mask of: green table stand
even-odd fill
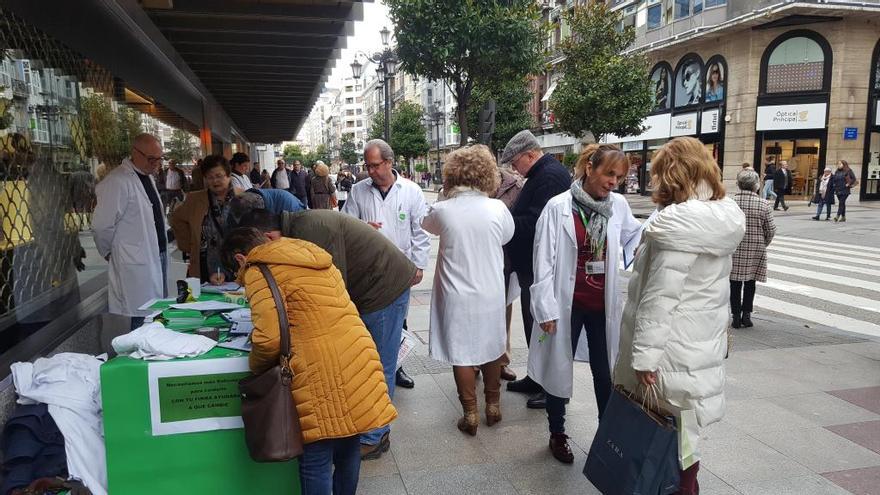
[[[130,495],[174,495],[259,494],[300,495],[298,468],[296,461],[281,463],[256,463],[250,459],[245,443],[243,429],[228,429],[156,436],[152,434],[148,377],[149,362],[123,357],[116,357],[101,367],[101,381],[109,494]],[[247,356],[245,352],[216,348],[195,360]]]

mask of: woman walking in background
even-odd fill
[[[756,281],[766,282],[767,262],[766,248],[771,242],[776,230],[772,212],[769,203],[759,197],[756,192],[760,186],[758,174],[753,171],[745,170],[737,175],[737,184],[740,190],[735,196],[735,201],[746,216],[746,230],[743,238],[732,257],[732,269],[730,275],[730,305],[732,313],[732,328],[753,327],[751,319],[756,286]]]
[[[727,346],[729,283],[731,256],[743,238],[746,222],[744,214],[732,199],[726,198],[719,167],[701,142],[693,137],[674,138],[655,154],[651,168],[654,201],[660,210],[646,227],[628,286],[627,299],[620,330],[620,352],[614,374],[614,381],[633,393],[647,393],[646,388],[653,388],[657,393],[661,407],[675,414],[679,426],[684,421],[698,429],[720,420],[724,414],[724,358]],[[686,466],[679,458],[681,474],[679,495],[699,494],[697,479],[700,460],[691,455]],[[686,438],[697,453],[699,436]]]
[[[487,426],[491,426],[501,420],[500,399],[501,359],[506,349],[504,262],[503,245],[510,241],[514,232],[514,221],[504,202],[487,197],[496,191],[498,185],[495,158],[485,145],[477,145],[456,150],[447,157],[443,172],[444,191],[448,199],[434,204],[422,222],[422,229],[440,237],[440,242],[431,303],[429,351],[431,358],[452,364],[454,376],[464,414],[458,423],[458,429],[470,435],[476,435],[479,422],[476,392],[476,366],[482,371],[485,390]]]
[[[830,168],[825,168],[823,176],[817,181],[815,193],[811,201],[817,205],[816,215],[811,219],[818,221],[820,217],[824,205],[827,212],[825,220],[830,220],[831,207],[834,203],[834,184],[832,172]]]
[[[329,176],[330,173],[329,168],[323,161],[318,161],[314,168],[315,172],[315,176],[311,178],[311,196],[309,199],[309,207],[312,209],[334,209],[336,200],[334,195],[336,190]]]
[[[851,192],[851,188],[857,184],[857,180],[854,173],[845,159],[838,162],[838,168],[833,177],[834,191],[839,203],[835,222],[846,222],[846,201]]]

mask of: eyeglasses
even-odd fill
[[[167,159],[164,155],[160,155],[159,157],[153,157],[148,155],[141,150],[136,147],[133,147],[133,149],[142,155],[150,164],[154,164],[158,162],[160,162]]]

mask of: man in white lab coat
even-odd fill
[[[162,166],[163,152],[161,145],[153,135],[141,134],[134,139],[130,157],[125,159],[96,186],[97,203],[92,220],[95,241],[98,253],[109,262],[109,309],[111,313],[132,317],[132,330],[141,325],[147,312],[137,309],[151,299],[165,297],[167,293],[167,229],[163,213],[164,209],[152,176]]]
[[[393,170],[394,152],[386,142],[376,138],[367,143],[364,150],[365,167],[370,177],[353,185],[342,211],[362,220],[390,239],[413,263],[418,270],[410,285],[417,285],[421,280],[429,259],[430,241],[427,235],[422,229],[421,222],[427,211],[427,204],[420,187],[414,183],[400,176]],[[412,382],[397,365],[397,357],[404,320],[408,309],[409,295],[408,289],[388,308],[361,317],[374,339],[384,368],[389,394],[392,398],[399,377],[404,386],[412,387]],[[384,427],[361,436],[363,459],[376,459],[390,447],[388,428]]]

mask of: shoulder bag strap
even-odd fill
[[[280,330],[281,347],[280,358],[281,369],[289,372],[290,342],[289,323],[285,305],[276,281],[274,277],[266,264],[262,263],[255,264],[260,270],[266,280],[273,297],[278,315]]]

